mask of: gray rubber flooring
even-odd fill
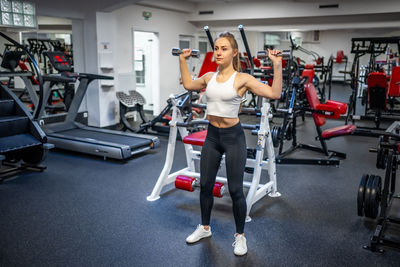
[[[356,197],[360,179],[363,173],[379,174],[383,176],[383,171],[375,168],[376,154],[369,152],[369,148],[376,147],[377,138],[354,136],[345,136],[328,141],[329,148],[347,153],[347,159],[342,161],[339,167],[300,165],[277,165],[278,189],[282,196],[278,198],[265,197],[254,205],[251,212],[252,222],[246,223],[245,230],[249,252],[245,257],[234,257],[232,244],[235,229],[229,196],[215,200],[211,223],[213,236],[194,245],[186,245],[185,239],[195,228],[200,221],[199,192],[186,192],[168,186],[157,201],[149,202],[145,199],[151,192],[166,160],[167,137],[160,137],[161,143],[159,148],[138,155],[125,163],[114,161],[104,161],[100,158],[58,150],[51,151],[46,160],[47,170],[42,173],[24,173],[0,185],[0,266],[400,266],[400,252],[388,249],[384,254],[376,254],[361,248],[368,243],[374,227],[374,221],[362,219],[356,215]],[[316,132],[311,117],[298,125],[298,138],[301,143],[319,144],[315,140]],[[183,144],[178,140],[175,153],[173,171],[186,167]],[[343,95],[351,92],[340,86],[335,86],[334,94]],[[343,121],[328,121],[326,128],[341,125]],[[254,136],[248,135],[248,147],[255,143]],[[242,118],[247,122],[253,118]]]

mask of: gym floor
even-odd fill
[[[376,154],[368,152],[369,148],[377,146],[377,138],[354,136],[346,136],[327,141],[329,148],[347,153],[347,159],[342,161],[339,167],[307,165],[277,165],[278,191],[283,195],[278,198],[265,197],[254,205],[251,213],[252,221],[246,224],[245,230],[249,252],[243,257],[234,257],[232,245],[235,228],[229,195],[215,200],[212,216],[212,226],[213,236],[193,245],[187,245],[185,240],[200,221],[199,191],[192,193],[175,189],[171,186],[164,190],[159,200],[150,203],[145,199],[151,192],[164,164],[168,137],[160,137],[161,145],[156,150],[144,152],[125,163],[53,149],[44,163],[49,167],[42,173],[25,173],[0,185],[0,266],[399,266],[400,252],[388,249],[384,254],[375,254],[362,248],[370,240],[375,222],[358,217],[356,213],[356,198],[359,182],[363,173],[383,175],[383,171],[375,168]],[[314,140],[316,133],[312,119],[308,117],[298,125],[299,142],[319,144]],[[173,171],[185,167],[185,158],[182,142],[177,142]],[[340,85],[334,85],[332,99],[347,100],[350,90]],[[328,122],[323,129],[343,124],[343,120]],[[254,136],[248,135],[248,147],[254,143]],[[243,121],[253,119],[242,117]]]

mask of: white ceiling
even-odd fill
[[[112,11],[133,4],[152,7],[181,12],[191,23],[200,28],[206,24],[215,28],[227,28],[243,24],[250,30],[265,31],[271,31],[292,28],[303,30],[341,29],[346,28],[400,28],[400,0],[366,0],[362,1],[356,0],[242,0],[99,0],[93,1],[71,0],[32,0],[36,5],[38,15],[71,18],[83,18],[93,11]],[[318,16],[313,14],[303,15],[300,11],[297,16],[289,13],[294,11],[292,6],[307,5],[313,5],[318,9],[318,3],[325,4],[333,4],[337,3],[343,6],[351,2],[356,8],[354,13],[340,14],[334,12],[330,15]],[[223,16],[198,16],[199,10],[224,10],[225,6],[229,11],[224,12]],[[266,7],[282,5],[285,10],[268,9],[268,12],[260,13],[259,6]],[[382,6],[389,6],[389,12],[375,12]],[[250,11],[240,12],[251,5]]]

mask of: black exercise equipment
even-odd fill
[[[374,252],[384,252],[383,247],[391,247],[396,249],[400,249],[400,236],[398,230],[400,223],[400,196],[396,194],[396,177],[398,165],[398,157],[400,153],[400,122],[395,121],[379,139],[377,153],[377,162],[380,162],[378,168],[385,169],[385,175],[384,179],[377,175],[368,174],[364,174],[361,179],[357,195],[357,215],[363,217],[373,219],[377,219],[377,223],[372,236],[369,245],[363,247]]]
[[[0,166],[5,167],[0,169],[0,182],[18,171],[27,170],[42,171],[47,168],[40,164],[45,158],[49,149],[54,146],[47,143],[47,137],[24,105],[10,89],[0,83]],[[43,81],[39,69],[36,62],[26,48],[16,42],[4,34],[0,32],[0,36],[4,38],[15,45],[27,54],[31,59],[37,72],[39,81]],[[42,88],[41,83],[39,88]]]
[[[356,128],[354,125],[348,125],[327,129],[323,131],[320,127],[325,124],[325,117],[337,119],[346,112],[347,106],[345,103],[329,100],[324,104],[320,104],[314,85],[305,78],[301,79],[296,76],[293,81],[291,102],[288,109],[279,109],[278,111],[285,113],[285,117],[291,117],[292,124],[283,124],[283,127],[277,131],[280,136],[278,140],[280,143],[279,153],[276,158],[277,163],[284,164],[308,164],[331,165],[339,165],[341,159],[346,159],[346,154],[328,149],[326,142],[328,139],[340,136],[352,134]],[[300,112],[311,112],[313,117],[317,133],[316,140],[320,141],[321,147],[305,144],[298,143],[296,135],[296,118]],[[326,156],[323,158],[290,158],[289,155],[299,149],[303,149],[321,153]],[[296,94],[303,90],[308,102],[308,106],[303,102],[299,102],[295,104]],[[290,148],[283,152],[283,139],[289,139],[287,135],[291,135],[293,140]]]
[[[379,129],[379,124],[381,120],[386,119],[392,120],[400,117],[394,115],[399,112],[394,109],[381,109],[383,108],[376,109],[376,107],[386,107],[387,95],[378,106],[376,102],[374,93],[373,91],[371,97],[371,90],[358,94],[357,91],[360,87],[360,84],[366,84],[371,74],[381,72],[381,66],[377,64],[376,57],[387,52],[389,44],[395,44],[400,52],[400,37],[364,37],[362,38],[352,38],[352,46],[351,51],[354,55],[354,57],[351,69],[348,73],[351,77],[350,84],[353,93],[350,96],[348,105],[349,109],[346,119],[346,125],[351,119],[354,123],[354,119],[369,120],[374,120],[376,127],[372,128],[373,129]],[[357,95],[361,95],[363,97],[362,104],[365,104],[365,112],[362,116],[355,113],[356,109]],[[365,55],[370,55],[368,66],[363,69],[363,75],[360,75],[360,58]],[[365,131],[356,134],[370,136],[369,132],[365,130]],[[383,88],[383,90],[387,90],[387,85],[383,86],[380,85],[379,88]],[[376,87],[374,83],[368,87]],[[361,127],[359,128],[371,129],[366,127]],[[370,102],[375,100],[375,103]],[[372,103],[372,109],[370,106]],[[373,113],[371,116],[371,110]]]

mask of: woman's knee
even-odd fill
[[[229,188],[229,192],[232,199],[233,200],[237,200],[244,199],[243,187],[237,187],[233,188]]]

